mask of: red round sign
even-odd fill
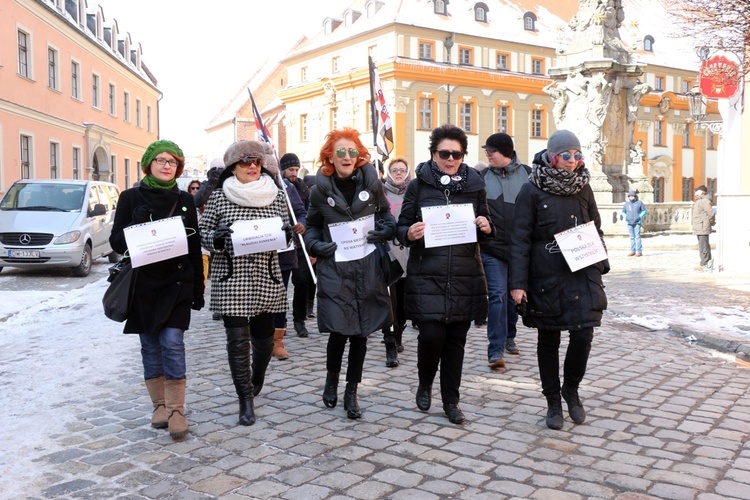
[[[700,90],[704,96],[711,98],[730,98],[737,92],[739,85],[739,65],[724,56],[715,56],[703,61],[701,67],[699,81]]]

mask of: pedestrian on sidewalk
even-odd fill
[[[211,269],[211,310],[220,313],[225,327],[229,367],[239,401],[239,424],[245,426],[255,424],[254,399],[261,391],[274,345],[274,314],[286,311],[287,302],[277,252],[272,250],[235,256],[231,235],[234,231],[230,226],[237,222],[279,217],[287,234],[287,244],[291,239],[291,230],[284,194],[274,175],[265,168],[265,154],[261,142],[243,140],[231,144],[224,155],[225,168],[221,174],[216,189],[211,194],[200,222],[201,241],[203,245],[214,253]],[[252,345],[252,364],[250,360],[250,345]]]
[[[389,287],[393,316],[393,325],[383,329],[383,342],[386,348],[386,367],[399,367],[398,353],[403,351],[403,334],[406,324],[404,304],[404,294],[405,274]],[[388,170],[384,182],[385,192],[390,204],[392,214],[397,221],[400,214],[406,188],[412,178],[406,159],[398,157],[391,160],[388,165]],[[395,239],[389,242],[392,251],[404,270],[407,268],[408,248]]]
[[[640,201],[635,190],[628,191],[628,200],[624,203],[622,214],[626,222],[630,239],[630,251],[629,256],[642,257],[642,242],[641,235],[642,223],[644,218],[648,212],[644,203]]]
[[[546,425],[552,429],[561,429],[563,425],[561,397],[566,400],[571,419],[578,424],[585,422],[585,412],[578,394],[579,385],[585,374],[593,337],[594,327],[601,325],[602,314],[608,305],[601,276],[610,270],[608,261],[602,261],[572,272],[556,242],[554,235],[593,220],[598,234],[602,236],[600,216],[589,181],[590,175],[584,164],[579,140],[571,131],[559,130],[550,136],[546,148],[535,155],[529,182],[522,187],[516,200],[515,218],[511,243],[510,278],[511,294],[514,302],[527,310],[522,315],[524,325],[538,330],[537,354],[542,390],[548,402]],[[559,373],[559,353],[561,330],[569,330],[570,338],[563,369],[564,376],[561,388]]]
[[[516,198],[521,188],[528,180],[531,168],[518,160],[511,137],[504,133],[497,133],[489,136],[483,146],[490,166],[481,172],[485,182],[487,194],[487,203],[496,233],[494,238],[483,239],[481,243],[481,256],[487,282],[489,302],[487,326],[488,348],[488,366],[493,369],[501,369],[505,367],[504,355],[506,350],[513,354],[521,354],[515,342],[518,316],[515,305],[511,303],[508,285],[508,273],[512,232]]]
[[[117,206],[113,227],[109,240],[114,252],[126,255],[128,250],[124,229],[129,226],[180,216],[187,231],[188,254],[140,266],[135,271],[132,307],[124,327],[124,333],[139,333],[145,382],[154,407],[151,423],[154,428],[167,428],[172,438],[181,440],[189,431],[184,410],[186,383],[186,367],[184,333],[190,326],[191,310],[200,310],[204,304],[203,266],[196,210],[192,195],[179,189],[176,180],[184,170],[184,154],[177,144],[166,140],[159,140],[149,145],[141,160],[141,168],[145,175],[138,186],[122,191]]]
[[[317,173],[316,186],[311,195],[305,242],[310,253],[317,258],[317,319],[319,331],[329,333],[326,356],[327,375],[322,399],[326,407],[336,407],[338,383],[346,344],[349,341],[349,350],[344,398],[344,408],[349,419],[361,418],[361,411],[357,398],[357,386],[361,382],[368,336],[392,322],[390,299],[378,258],[378,252],[374,251],[362,258],[354,259],[336,256],[337,244],[332,238],[329,225],[339,223],[348,223],[364,217],[373,217],[375,229],[367,233],[366,242],[373,243],[390,240],[394,237],[396,223],[375,168],[369,161],[370,157],[366,147],[361,143],[359,131],[347,128],[329,132],[319,154],[320,168]]]
[[[416,394],[416,403],[419,410],[426,411],[431,407],[432,384],[439,368],[443,410],[451,423],[463,424],[466,418],[459,405],[465,343],[471,321],[487,317],[487,287],[477,241],[492,236],[494,230],[489,218],[484,181],[478,172],[462,161],[467,152],[468,139],[464,130],[452,125],[442,125],[432,131],[429,142],[430,160],[419,165],[416,170],[416,177],[407,187],[398,223],[397,239],[410,248],[405,287],[405,313],[407,318],[418,321],[419,325],[417,366],[419,383]],[[453,208],[471,209],[473,215],[477,239],[472,242],[436,245],[425,241],[426,224],[422,218],[426,207],[439,207],[449,219]]]
[[[711,198],[705,185],[700,185],[695,190],[695,201],[692,212],[692,226],[694,234],[697,236],[699,246],[700,264],[694,270],[706,272],[712,272],[714,263],[712,257],[709,236],[712,231],[712,226],[715,225],[715,218],[711,201]]]

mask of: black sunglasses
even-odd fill
[[[454,160],[459,160],[464,157],[464,153],[460,151],[438,150],[437,152],[440,158],[444,160],[448,159],[452,156]]]

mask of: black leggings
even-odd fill
[[[222,316],[225,328],[243,327],[249,325],[251,336],[261,339],[272,337],[274,332],[274,313],[263,313],[249,318],[247,317]]]
[[[537,354],[542,390],[545,396],[557,394],[560,392],[559,361],[559,348],[561,340],[561,330],[538,330],[538,337]],[[564,382],[566,386],[577,389],[585,374],[593,337],[593,327],[581,329],[569,331],[570,337],[564,363]]]
[[[418,362],[417,362],[419,381],[421,385],[431,385],[440,366],[440,374],[441,395],[443,404],[457,404],[460,398],[459,389],[461,383],[464,351],[468,331],[471,325],[470,321],[447,323],[436,321],[424,321],[420,322],[418,338]]]
[[[327,347],[327,356],[326,365],[327,371],[332,372],[337,374],[341,372],[343,356],[347,340],[349,340],[350,345],[346,375],[346,382],[360,383],[362,379],[363,367],[367,349],[367,337],[361,336],[349,336],[334,332],[330,332]]]

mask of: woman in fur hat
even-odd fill
[[[180,190],[176,182],[184,168],[184,155],[178,145],[170,141],[161,140],[150,144],[142,156],[141,167],[145,175],[138,186],[123,191],[119,199],[110,240],[111,246],[117,253],[126,254],[127,250],[124,229],[129,226],[168,218],[174,215],[180,216],[187,231],[188,254],[141,266],[135,269],[135,287],[132,308],[124,328],[124,333],[139,333],[145,382],[153,403],[152,427],[167,428],[173,438],[178,439],[188,434],[188,425],[184,415],[186,371],[184,332],[189,327],[191,316],[190,310],[200,310],[204,304],[203,267],[196,210],[192,195]]]
[[[525,312],[521,311],[524,325],[538,329],[537,355],[542,389],[549,405],[545,424],[552,429],[561,429],[563,425],[561,395],[566,401],[571,419],[578,424],[585,422],[585,412],[578,394],[578,387],[584,376],[592,343],[594,327],[600,326],[603,311],[608,305],[601,276],[610,270],[607,259],[572,272],[556,242],[555,234],[592,221],[601,237],[601,219],[589,180],[590,175],[584,164],[579,140],[571,131],[559,130],[550,136],[546,149],[535,155],[529,181],[522,186],[516,199],[510,257],[510,281],[511,295],[516,304],[526,303]],[[559,373],[559,349],[562,330],[569,330],[570,338],[565,358],[563,383],[561,388]]]
[[[361,381],[368,336],[392,322],[392,316],[388,290],[380,267],[378,254],[374,251],[359,259],[346,261],[336,255],[337,243],[332,240],[329,225],[354,221],[361,218],[374,217],[374,229],[367,234],[367,243],[391,240],[395,233],[396,222],[390,212],[390,207],[375,168],[369,161],[370,155],[360,140],[358,131],[347,129],[330,131],[319,155],[320,168],[316,177],[316,188],[312,191],[304,238],[310,255],[317,258],[317,292],[318,306],[317,319],[319,331],[329,333],[326,364],[327,376],[322,400],[328,408],[336,407],[339,376],[347,340],[349,348],[344,405],[348,418],[357,420],[362,415],[357,399],[357,385]]]
[[[239,403],[239,424],[252,425],[256,421],[253,398],[259,394],[264,383],[265,373],[272,354],[274,327],[273,319],[275,314],[286,310],[286,296],[276,250],[235,256],[231,235],[233,231],[230,226],[239,221],[280,217],[289,240],[291,234],[284,195],[275,179],[265,167],[265,157],[262,143],[255,141],[238,141],[228,148],[224,156],[225,169],[209,199],[199,225],[202,245],[214,253],[210,274],[212,283],[210,307],[212,311],[220,313],[226,330],[228,360]],[[249,358],[252,343],[252,364]]]

